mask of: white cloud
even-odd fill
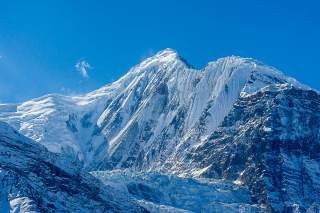
[[[80,60],[76,63],[75,67],[76,69],[80,74],[83,78],[89,78],[88,71],[94,68],[92,68],[92,66],[86,61],[84,60]]]

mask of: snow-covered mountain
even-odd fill
[[[177,178],[205,178],[216,181],[223,180],[247,188],[250,200],[238,200],[237,209],[245,203],[253,208],[263,211],[305,211],[312,208],[319,209],[319,191],[317,177],[320,173],[318,158],[320,131],[320,97],[319,93],[283,74],[274,68],[252,59],[233,56],[220,59],[209,63],[201,70],[197,70],[192,67],[172,49],[165,49],[134,67],[119,80],[90,93],[75,97],[52,94],[19,104],[0,104],[0,120],[5,121],[22,134],[45,146],[49,151],[60,154],[70,162],[79,166],[83,172],[88,171],[98,176],[103,175],[102,181],[109,180],[106,174],[116,174],[107,172],[92,172],[118,169],[148,176],[150,171],[157,172],[162,175],[173,175]],[[159,204],[196,212],[201,210],[164,199],[155,204],[155,209],[160,209]],[[177,181],[173,177],[174,183],[185,185],[184,179]],[[218,200],[209,200],[210,205]],[[310,191],[316,192],[310,197]],[[130,175],[125,175],[126,182]]]
[[[184,140],[200,123],[204,128],[202,134],[203,140],[219,125],[230,110],[233,104],[239,97],[254,93],[267,85],[281,83],[290,83],[302,86],[294,80],[286,77],[274,69],[261,64],[251,59],[236,57],[226,57],[215,62],[211,62],[202,70],[194,70],[171,49],[166,49],[131,69],[126,75],[119,80],[98,90],[91,93],[76,97],[71,97],[54,94],[35,99],[16,105],[1,105],[0,110],[4,109],[0,115],[0,119],[7,122],[23,134],[44,145],[51,151],[65,154],[81,161],[90,169],[94,169],[98,167],[131,167],[131,164],[138,164],[137,158],[147,158],[144,166],[152,167],[154,163],[153,155],[148,145],[159,144],[163,143],[165,135],[171,135],[171,145],[176,148],[178,140],[180,146],[184,144]],[[130,132],[140,132],[131,138]],[[165,149],[170,152],[175,150],[169,147]],[[210,119],[205,119],[208,114],[212,115]],[[178,124],[180,122],[179,128],[175,128]]]

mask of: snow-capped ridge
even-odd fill
[[[198,69],[191,65],[193,63],[190,63],[181,56],[179,54],[177,51],[170,48],[167,48],[163,50],[148,58],[135,67],[134,67],[133,71],[136,72],[150,71],[150,70],[154,71],[153,66],[159,66],[161,70],[166,72],[174,70],[173,68],[182,68],[186,70],[186,75],[189,72],[212,72],[218,68],[227,73],[229,69],[232,69],[232,72],[236,72],[240,70],[245,70],[247,72],[247,76],[255,72],[259,75],[264,75],[273,76],[276,78],[283,79],[297,87],[304,89],[312,89],[307,86],[302,84],[295,79],[291,77],[286,76],[283,72],[256,59],[249,57],[245,57],[234,55],[223,57],[209,62],[203,67]],[[166,68],[171,67],[171,70]],[[238,76],[241,78],[241,75]]]

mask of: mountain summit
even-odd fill
[[[7,122],[22,134],[45,146],[49,151],[61,154],[70,161],[80,165],[82,172],[92,172],[109,185],[113,176],[119,177],[128,188],[127,192],[142,202],[147,209],[159,209],[159,205],[165,205],[174,212],[178,209],[197,212],[204,211],[208,212],[216,207],[221,211],[227,211],[228,202],[226,198],[221,201],[209,199],[202,204],[198,203],[188,206],[183,203],[179,204],[161,196],[160,190],[170,190],[162,188],[153,189],[149,184],[155,179],[160,182],[169,175],[194,180],[224,181],[230,187],[246,187],[248,197],[235,200],[232,211],[240,207],[252,211],[290,212],[297,209],[302,212],[319,207],[320,184],[316,177],[319,170],[320,130],[320,95],[315,91],[271,67],[252,59],[233,56],[210,62],[201,70],[194,69],[172,49],[165,49],[135,66],[122,78],[95,91],[79,96],[49,95],[15,105],[0,105],[0,120]],[[132,186],[129,180],[134,174],[138,174],[134,180],[143,186]],[[208,189],[199,183],[191,186],[202,192]],[[177,183],[186,184],[184,180],[176,179]],[[161,174],[148,176],[150,171]],[[141,183],[143,179],[151,182]],[[118,175],[119,171],[126,171]]]

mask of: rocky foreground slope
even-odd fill
[[[211,62],[201,70],[194,69],[172,49],[166,49],[147,59],[130,70],[127,74],[117,81],[90,93],[80,96],[49,95],[18,104],[0,104],[0,120],[8,123],[22,134],[45,146],[51,152],[60,154],[66,161],[78,166],[82,173],[90,172],[108,186],[112,185],[110,180],[117,182],[116,186],[120,187],[119,194],[124,194],[134,202],[152,212],[162,211],[173,212],[179,211],[206,212],[236,211],[253,212],[294,212],[319,211],[320,187],[319,189],[320,97],[319,93],[284,75],[280,71],[252,59],[232,56]],[[179,194],[183,187],[188,187],[194,188],[178,201],[174,194]],[[161,184],[150,188],[151,181],[167,180],[167,188]],[[197,195],[202,197],[205,202],[198,201]],[[237,197],[238,189],[244,196]],[[170,199],[160,194],[171,194]],[[222,199],[228,195],[230,199]],[[119,180],[111,179],[118,176]]]

